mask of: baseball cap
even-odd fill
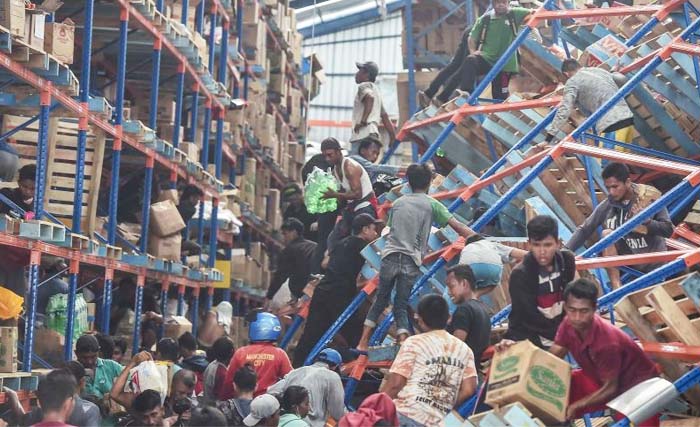
[[[370,79],[374,79],[378,76],[379,70],[378,65],[374,62],[370,61],[362,63],[363,62],[356,62],[356,65],[358,69],[364,69],[368,72]]]
[[[304,224],[297,218],[292,217],[286,219],[283,223],[281,227],[282,230],[292,231],[296,231],[301,236],[304,232]]]
[[[353,234],[359,233],[362,229],[362,228],[371,224],[383,224],[383,221],[377,219],[367,213],[363,213],[358,215],[353,219],[352,224],[352,230]]]
[[[253,427],[263,419],[271,416],[280,409],[280,404],[277,398],[269,394],[263,394],[253,399],[250,405],[250,413],[244,418],[243,423],[249,427]]]

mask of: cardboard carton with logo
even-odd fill
[[[492,362],[486,399],[487,404],[494,407],[499,407],[515,402],[519,402],[547,425],[565,421],[570,389],[571,367],[567,362],[535,346],[528,341],[522,341],[504,351],[495,354]]]
[[[44,30],[44,50],[55,57],[64,64],[68,65],[73,64],[74,57],[75,35],[75,24],[69,18],[60,23],[54,22],[46,23]]]

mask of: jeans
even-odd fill
[[[493,66],[480,55],[468,55],[464,60],[458,70],[445,85],[441,93],[437,97],[443,104],[449,100],[458,85],[462,91],[463,90],[471,93],[474,89],[477,77],[487,74]],[[506,72],[500,72],[492,82],[492,95],[494,99],[505,99],[509,96],[508,87],[510,73]]]
[[[396,293],[393,307],[393,311],[397,327],[397,334],[409,334],[408,304],[412,288],[421,273],[413,258],[405,254],[396,252],[385,256],[382,260],[379,275],[379,282],[375,302],[371,307],[365,321],[365,326],[375,327],[379,317],[389,304],[392,289],[396,286]]]
[[[425,427],[424,425],[419,423],[412,419],[397,412],[399,420],[399,427]]]

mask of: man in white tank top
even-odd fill
[[[377,200],[373,191],[371,181],[367,172],[358,162],[343,155],[340,144],[335,138],[326,138],[321,145],[321,151],[328,163],[332,165],[332,171],[340,185],[340,191],[327,190],[322,197],[338,199],[339,205],[346,204],[341,211],[341,219],[336,225],[328,237],[328,251],[332,250],[336,243],[350,234],[351,226],[354,217],[362,213],[367,213],[376,218],[376,210]]]

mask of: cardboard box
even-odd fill
[[[537,417],[547,424],[564,422],[566,418],[566,411],[569,399],[571,372],[571,367],[569,363],[537,347],[528,341],[521,341],[503,352],[496,353],[492,362],[488,388],[485,402],[492,407],[497,407],[516,402],[520,402]]]
[[[23,37],[25,28],[25,4],[24,0],[0,0],[0,25],[9,30],[12,35]]]
[[[42,13],[30,13],[25,16],[24,33],[24,41],[31,46],[40,51],[44,51],[45,35],[45,19],[46,15]]]
[[[251,1],[247,0],[243,5],[243,20],[244,24],[257,24],[259,20],[260,14],[260,6],[258,1]]]
[[[44,50],[55,57],[61,62],[68,65],[73,64],[75,39],[75,25],[70,19],[66,19],[61,23],[48,23],[45,25],[44,44]]]
[[[399,127],[410,117],[408,109],[409,102],[408,81],[408,74],[404,72],[397,75],[397,96],[399,108],[399,120],[398,125]],[[415,79],[416,91],[428,89],[427,88],[438,73],[437,71],[429,72],[423,71],[414,73]],[[417,98],[415,105],[419,105]]]
[[[175,101],[165,100],[167,99],[161,99],[158,103],[158,108],[157,117],[158,121],[169,123],[169,124],[175,122],[176,110],[176,105]]]
[[[166,200],[152,204],[150,208],[150,228],[153,233],[160,237],[166,237],[174,234],[184,229],[186,225],[172,200]]]
[[[0,327],[0,372],[7,373],[17,372],[17,351],[18,331],[18,327]]]
[[[195,143],[191,142],[182,142],[179,147],[188,157],[192,161],[199,161],[199,147]]]
[[[178,141],[175,141],[175,127],[171,124],[162,123],[164,124],[159,124],[159,137],[173,144],[177,144],[178,148],[182,149],[183,142],[184,138],[184,129],[181,125],[179,128]]]
[[[156,257],[179,262],[181,257],[181,252],[182,236],[178,233],[172,235],[167,237],[160,237],[152,233],[150,233],[148,241],[148,253]]]
[[[176,340],[182,335],[186,332],[192,332],[192,325],[186,317],[182,316],[172,316],[165,319],[164,327],[165,326],[164,336],[172,338]]]
[[[180,204],[179,203],[179,194],[177,190],[175,189],[165,189],[167,190],[163,190],[159,193],[157,202],[161,202],[170,200],[171,201],[176,205]]]

